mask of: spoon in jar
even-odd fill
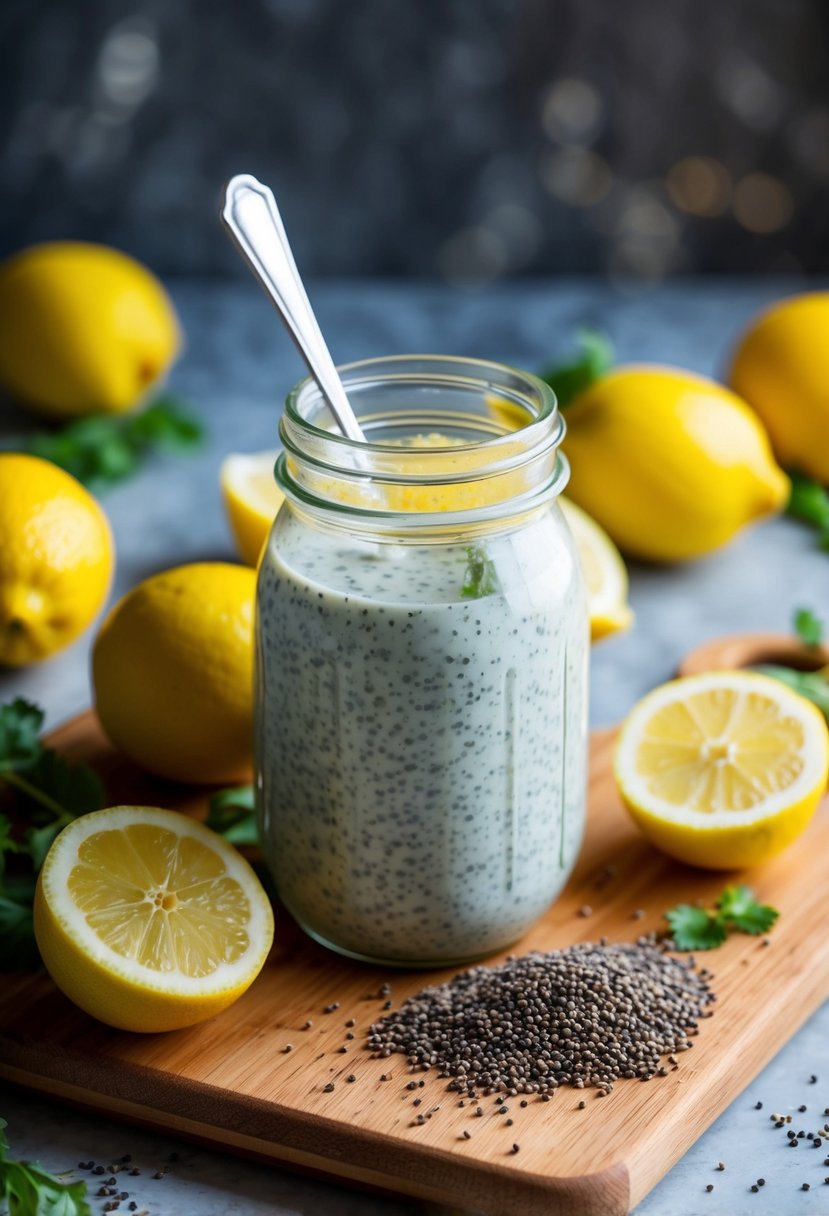
[[[245,259],[274,304],[306,365],[323,394],[343,434],[351,440],[366,442],[313,312],[293,257],[281,217],[272,191],[252,175],[236,175],[227,183],[222,219]]]

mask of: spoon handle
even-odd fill
[[[357,421],[315,317],[297,269],[272,190],[250,175],[236,175],[227,184],[222,219],[257,277],[273,301],[299,351],[318,383],[343,433],[354,441],[365,442],[365,437]]]

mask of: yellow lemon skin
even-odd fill
[[[58,242],[36,245],[11,257],[0,268],[0,383],[11,395],[41,414],[58,419],[71,419],[95,413],[122,413],[134,407],[166,372],[180,350],[181,336],[177,317],[167,293],[155,276],[135,259],[105,246],[73,242]]]
[[[767,862],[787,848],[805,830],[812,818],[825,788],[825,780],[823,789],[816,789],[813,794],[752,827],[696,828],[691,833],[687,828],[661,820],[629,800],[621,790],[623,800],[634,821],[649,841],[665,853],[689,865],[707,869],[724,870],[747,868]]]
[[[252,762],[253,698],[253,621],[256,574],[251,568],[224,563],[199,563],[178,567],[149,578],[129,592],[106,617],[93,648],[92,671],[96,710],[102,725],[114,745],[144,768],[163,777],[187,783],[230,783],[248,779]]]
[[[55,882],[52,847],[38,878],[33,909],[34,932],[42,960],[53,981],[70,1000],[96,1019],[116,1028],[139,1033],[157,1033],[184,1028],[214,1017],[240,998],[260,972],[273,940],[273,915],[265,893],[253,870],[235,849],[231,866],[256,908],[258,931],[249,943],[244,973],[233,981],[212,991],[202,989],[199,984],[187,981],[166,990],[154,986],[152,973],[138,965],[119,968],[107,959],[107,951],[94,942],[84,941],[70,929],[65,888]],[[150,814],[155,819],[167,816],[170,821],[185,818],[175,812],[139,807],[117,807],[83,816],[83,825],[100,820],[103,829],[110,818],[130,814],[139,823]],[[203,839],[212,838],[217,851],[224,852],[233,849],[203,825],[196,824],[188,830]],[[120,908],[129,916],[129,901],[123,901]],[[113,888],[115,894],[124,891],[120,884]],[[139,892],[128,892],[134,902]]]
[[[829,292],[805,294],[781,301],[767,310],[751,325],[738,346],[729,375],[730,386],[754,409],[765,425],[778,460],[786,467],[798,469],[829,485]]]
[[[26,454],[0,454],[0,665],[23,666],[46,659],[72,642],[90,625],[107,598],[114,567],[114,547],[110,525],[100,505],[76,479],[48,461]]]
[[[677,369],[653,365],[622,365],[584,390],[565,411],[568,433],[563,447],[572,467],[567,495],[593,517],[625,554],[652,562],[676,562],[699,557],[727,543],[742,527],[780,509],[787,500],[790,482],[775,462],[763,426],[750,408],[735,394],[710,379]]]

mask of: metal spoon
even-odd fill
[[[249,265],[276,307],[306,365],[319,386],[343,434],[354,441],[366,442],[313,312],[295,263],[272,191],[251,175],[237,175],[227,183],[222,219]]]

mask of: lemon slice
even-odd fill
[[[604,530],[583,510],[567,499],[561,497],[560,504],[577,546],[587,587],[591,632],[591,640],[595,641],[630,627],[634,618],[627,601],[628,589],[627,570],[619,552]]]
[[[249,864],[233,847],[205,826],[177,812],[151,808],[121,806],[88,814],[70,823],[55,840],[41,870],[34,905],[35,935],[44,963],[58,987],[81,1008],[103,1022],[127,1030],[149,1032],[182,1028],[215,1015],[242,995],[260,971],[273,939],[273,915],[267,896]]]
[[[252,454],[232,454],[225,459],[220,470],[220,483],[226,512],[239,554],[249,565],[256,565],[273,521],[284,497],[274,480],[274,466],[278,453],[276,449]]]
[[[829,732],[822,714],[804,698],[772,678],[744,671],[721,671],[679,679],[659,687],[639,702],[622,726],[615,755],[614,772],[621,795],[637,825],[656,846],[689,864],[718,869],[750,866],[767,860],[790,844],[806,827],[826,786],[829,763]]]

